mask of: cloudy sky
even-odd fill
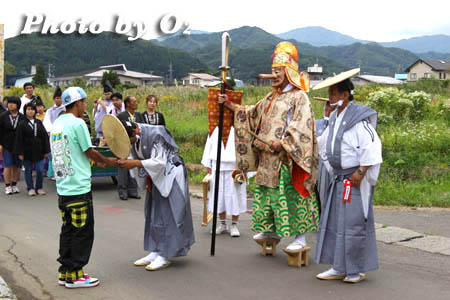
[[[439,0],[376,0],[357,0],[339,1],[319,0],[305,1],[300,0],[268,1],[264,0],[256,1],[233,0],[221,1],[195,1],[177,0],[153,1],[111,0],[107,1],[81,0],[68,2],[42,1],[17,0],[8,2],[0,11],[0,23],[5,24],[5,38],[17,35],[24,29],[25,14],[41,14],[56,23],[66,22],[75,22],[81,19],[87,23],[98,22],[107,30],[112,30],[118,15],[131,22],[138,22],[146,25],[146,33],[143,37],[148,39],[157,37],[161,17],[169,13],[175,15],[179,24],[188,23],[192,29],[214,32],[232,29],[246,25],[259,27],[271,33],[280,33],[307,26],[319,26],[361,39],[381,42],[392,41],[415,36],[437,34],[450,34],[449,2]]]

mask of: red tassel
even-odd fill
[[[346,202],[350,203],[351,201],[351,190],[352,184],[351,182],[348,178],[344,180],[344,189],[342,202],[344,203]]]

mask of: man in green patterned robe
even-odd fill
[[[272,58],[272,82],[273,91],[254,105],[245,106],[233,105],[228,100],[226,95],[219,95],[219,103],[226,102],[225,106],[229,109],[234,111],[234,124],[236,131],[236,152],[238,168],[245,172],[256,170],[255,182],[257,186],[253,205],[252,230],[257,233],[253,238],[257,242],[266,239],[279,239],[283,237],[296,237],[286,249],[293,251],[299,251],[306,246],[305,233],[315,231],[319,221],[318,203],[313,194],[313,187],[317,178],[318,160],[318,148],[316,138],[314,116],[310,102],[306,93],[309,87],[308,75],[298,72],[298,53],[296,47],[288,42],[281,42],[275,49]]]

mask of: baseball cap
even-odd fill
[[[81,88],[79,87],[69,87],[63,92],[62,97],[62,106],[66,106],[77,101],[87,98],[86,92]]]

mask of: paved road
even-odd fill
[[[10,286],[19,299],[31,300],[38,299],[93,299],[97,300],[118,299],[249,299],[425,299],[450,299],[450,256],[429,253],[404,247],[378,243],[380,270],[369,273],[366,281],[357,285],[348,285],[341,282],[325,282],[315,279],[315,275],[328,267],[312,264],[306,268],[297,269],[287,266],[285,254],[281,252],[275,257],[264,257],[259,254],[259,248],[251,239],[252,234],[249,229],[250,215],[243,216],[240,225],[242,237],[233,239],[228,236],[218,236],[215,257],[209,257],[210,235],[207,229],[200,227],[202,203],[199,199],[191,199],[197,240],[188,257],[175,259],[171,267],[159,272],[149,272],[142,268],[134,267],[131,262],[145,254],[142,248],[143,226],[143,200],[120,201],[109,179],[94,179],[94,200],[96,224],[96,236],[90,264],[84,270],[102,280],[99,288],[80,290],[68,290],[56,284],[58,238],[60,222],[56,199],[52,182],[45,181],[49,192],[49,196],[29,198],[23,194],[11,196],[0,195],[0,274]],[[414,224],[414,213],[383,209],[376,211],[377,222],[398,226]],[[449,227],[450,211],[437,212],[438,218],[418,216],[424,228],[409,228],[417,231],[444,235],[445,231],[432,232],[444,226]],[[315,234],[306,237],[314,249]],[[283,240],[281,246],[287,245],[288,241]]]

